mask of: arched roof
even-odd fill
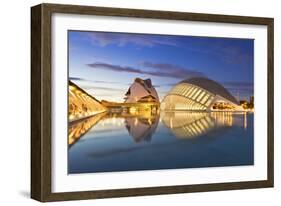
[[[229,93],[227,89],[226,89],[220,84],[214,81],[204,77],[196,77],[188,79],[187,79],[180,82],[181,83],[186,83],[194,85],[202,88],[214,94],[219,95],[224,98],[236,104],[239,104],[235,97],[234,97]]]

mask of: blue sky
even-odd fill
[[[69,51],[69,79],[84,89],[99,100],[103,100],[123,102],[124,95],[137,76],[144,79],[150,78],[158,93],[161,99],[171,88],[175,84],[185,79],[193,77],[207,77],[220,83],[225,87],[237,98],[249,100],[249,96],[253,95],[253,61],[254,40],[250,39],[218,38],[162,35],[117,33],[104,32],[68,31]]]

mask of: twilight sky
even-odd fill
[[[206,77],[220,83],[225,87],[237,98],[249,100],[249,96],[253,95],[253,83],[254,79],[253,72],[254,62],[253,58],[254,40],[250,39],[216,38],[183,36],[118,33],[69,31],[69,79],[99,100],[103,100],[123,102],[124,95],[137,76],[143,79],[150,78],[158,93],[161,100],[173,85],[187,78],[196,77]]]

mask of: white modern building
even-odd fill
[[[125,103],[148,103],[150,102],[159,103],[159,98],[157,93],[155,89],[152,84],[151,80],[149,79],[144,80],[139,78],[135,78],[134,82],[129,88],[125,95]]]
[[[243,107],[239,105],[238,101],[226,90],[223,86],[216,82],[207,78],[199,77],[184,80],[175,85],[170,91],[163,99],[161,103],[161,110],[175,110],[206,111],[243,111]]]

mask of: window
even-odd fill
[[[201,104],[205,104],[208,99],[210,96],[211,95],[207,94],[202,98],[201,103]]]
[[[195,100],[200,93],[201,91],[199,88],[198,90],[192,97],[193,100]]]
[[[191,98],[198,89],[195,87],[193,91],[189,94],[189,98]]]
[[[206,93],[206,92],[202,90],[202,93],[197,97],[196,101],[200,102],[200,101],[202,98]]]
[[[209,98],[209,99],[206,103],[206,104],[204,105],[209,106],[213,99],[213,97]]]
[[[195,88],[196,87],[192,87],[191,85],[191,87],[187,94],[186,93],[186,97],[187,97],[192,93]]]

